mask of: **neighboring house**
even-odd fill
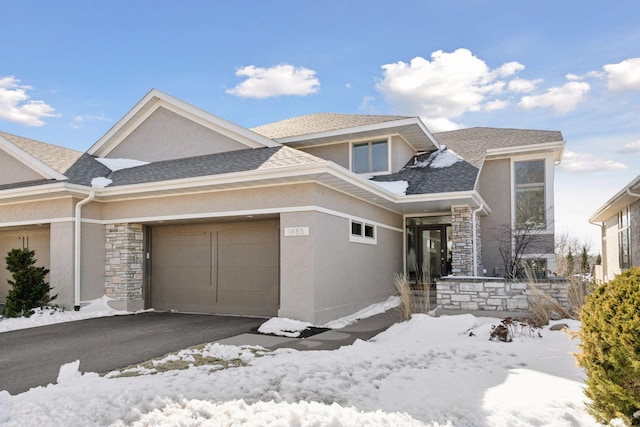
[[[600,283],[609,281],[626,269],[636,266],[640,266],[640,176],[638,176],[603,205],[589,218],[589,222],[600,227],[602,240],[601,249],[601,265],[596,267],[596,280]]]
[[[39,262],[50,269],[49,279],[62,305],[72,307],[105,294],[113,298],[115,307],[132,311],[148,307],[167,310],[288,317],[321,323],[356,311],[393,294],[393,273],[406,271],[412,278],[421,277],[502,275],[505,269],[497,247],[504,229],[531,220],[549,247],[525,254],[545,270],[554,270],[553,244],[554,166],[560,162],[565,144],[559,131],[477,128],[432,134],[418,117],[335,114],[313,114],[249,129],[243,128],[153,89],[84,154],[0,133],[0,252],[15,246],[34,248]],[[7,287],[3,283],[0,298],[5,298]],[[6,271],[0,271],[0,280],[6,282]]]

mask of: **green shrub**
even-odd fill
[[[44,267],[34,267],[36,261],[34,258],[35,252],[28,249],[14,249],[9,251],[5,259],[7,265],[7,269],[12,275],[13,280],[7,280],[11,287],[7,296],[5,306],[2,314],[6,317],[18,317],[22,316],[29,317],[34,313],[33,309],[37,307],[43,307],[49,305],[58,295],[50,296],[51,287],[45,281],[45,277],[49,270]]]
[[[589,408],[591,413],[601,422],[608,422],[615,418],[621,418],[629,425],[640,426],[640,268],[634,268],[624,272],[613,280],[598,287],[587,297],[579,317],[582,322],[580,335],[582,353],[577,355],[579,364],[585,369],[587,376],[587,383],[586,395],[593,401]]]

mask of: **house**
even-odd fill
[[[625,269],[640,266],[640,176],[638,176],[604,204],[589,218],[589,222],[600,227],[602,240],[601,247],[601,265],[596,267],[596,282],[601,283],[611,280]]]
[[[533,221],[548,247],[524,254],[543,270],[554,270],[553,246],[554,166],[561,160],[565,144],[561,132],[513,129],[473,128],[432,134],[418,117],[339,114],[313,114],[248,129],[227,121],[154,89],[84,153],[0,133],[0,253],[16,246],[33,248],[40,263],[50,269],[49,279],[62,306],[79,308],[86,301],[107,294],[118,309],[137,310],[148,307],[165,310],[287,317],[320,323],[352,313],[393,293],[392,275],[405,271],[413,278],[448,276],[499,276],[505,273],[498,247],[500,228]],[[0,287],[0,298],[6,297],[7,285]],[[0,281],[6,283],[7,271],[0,271]]]

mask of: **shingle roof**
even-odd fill
[[[563,140],[562,132],[556,131],[532,130],[500,128],[476,127],[472,128],[444,132],[434,133],[433,135],[440,144],[445,145],[450,148],[470,163],[477,167],[481,167],[487,149],[515,147],[551,142],[559,142]]]
[[[63,174],[75,161],[79,159],[82,154],[81,152],[71,149],[50,144],[22,137],[4,132],[0,132],[0,136],[37,159],[59,172]]]
[[[406,191],[406,195],[442,193],[462,191],[470,191],[474,189],[479,171],[479,169],[467,161],[463,160],[446,167],[438,168],[434,168],[430,167],[428,160],[432,153],[425,153],[415,157],[404,166],[399,172],[388,175],[374,177],[374,181],[407,181],[409,185]],[[416,167],[416,164],[422,164],[422,166]]]
[[[306,164],[321,163],[325,161],[314,156],[286,146],[240,150],[186,158],[155,162],[140,166],[112,172],[87,153],[66,173],[70,181],[79,184],[90,185],[91,179],[98,177],[107,177],[113,181],[108,187],[152,182],[156,182],[245,171],[267,169]]]
[[[363,115],[331,113],[316,113],[292,118],[268,124],[250,129],[259,134],[272,139],[276,139],[337,130],[354,127],[370,125],[392,121],[406,119],[408,116],[376,115]]]

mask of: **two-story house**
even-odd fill
[[[392,277],[399,271],[414,277],[503,275],[505,265],[497,245],[505,242],[504,231],[523,223],[533,224],[541,240],[548,243],[522,255],[542,271],[553,270],[554,165],[560,162],[565,144],[559,131],[477,128],[432,134],[419,117],[337,114],[314,114],[247,129],[201,110],[154,89],[84,153],[0,133],[0,254],[15,246],[33,248],[39,261],[50,269],[49,279],[62,305],[79,308],[83,302],[107,294],[119,309],[136,310],[148,307],[183,311],[289,317],[320,323],[352,313],[393,293]],[[7,284],[0,284],[0,299],[6,296]],[[7,272],[0,269],[0,282],[6,283]]]
[[[595,278],[598,283],[607,282],[628,268],[640,266],[640,176],[638,176],[604,204],[589,218],[589,222],[600,227],[601,233],[601,265],[596,266]]]

